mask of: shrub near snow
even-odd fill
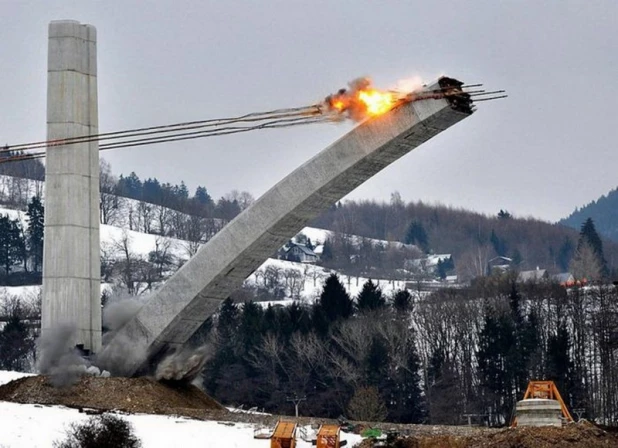
[[[67,432],[67,439],[61,442],[55,442],[53,446],[56,448],[137,448],[141,447],[141,442],[133,433],[133,429],[130,423],[123,419],[114,415],[109,414],[105,414],[97,417],[92,417],[84,423],[79,424],[75,423],[71,424]]]

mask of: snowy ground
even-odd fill
[[[136,434],[141,440],[144,448],[200,446],[210,448],[270,448],[270,440],[253,439],[255,425],[239,423],[229,424],[211,421],[198,421],[183,418],[137,414],[139,415],[122,415],[133,425]],[[51,447],[54,441],[62,440],[65,434],[65,430],[71,423],[83,421],[90,417],[73,409],[63,407],[20,404],[0,401],[0,448],[18,447],[22,448]],[[25,375],[20,373],[0,371],[0,385]],[[352,446],[361,440],[361,436],[342,433],[343,440],[348,440],[348,446]],[[312,444],[298,439],[297,448],[310,448]]]
[[[312,303],[321,293],[324,281],[334,271],[314,265],[275,259],[269,259],[244,282],[248,286],[264,286],[268,276],[268,270],[274,273],[273,269],[278,272],[279,282],[285,292],[285,299],[290,303],[293,297],[297,300]],[[353,299],[359,294],[368,278],[344,275],[339,274],[340,281]],[[373,278],[372,281],[378,285],[387,297],[391,297],[395,291],[406,288],[406,281],[388,280]],[[298,275],[294,280],[288,273],[292,270],[297,271]],[[284,304],[279,300],[278,304]]]

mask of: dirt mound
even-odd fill
[[[601,448],[618,447],[618,434],[608,432],[590,423],[579,423],[577,424],[570,424],[564,427],[543,427],[535,428],[531,427],[511,428],[496,432],[474,436],[452,436],[448,435],[420,436],[401,438],[388,445],[392,448],[560,448]],[[368,448],[374,446],[371,441],[365,440],[360,448]]]
[[[61,405],[77,408],[87,408],[97,410],[115,410],[133,413],[172,414],[200,418],[227,412],[220,404],[193,385],[168,385],[146,377],[133,378],[112,377],[108,378],[85,376],[72,386],[65,388],[54,388],[45,376],[31,376],[13,381],[0,387],[0,400],[22,403],[28,403],[50,405]]]
[[[618,435],[607,432],[589,423],[580,423],[578,424],[570,424],[564,427],[548,427],[538,428],[526,427],[506,430],[490,435],[481,443],[470,446],[487,447],[522,448],[539,448],[562,447],[577,448],[618,447]]]

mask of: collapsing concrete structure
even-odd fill
[[[99,229],[99,162],[98,141],[92,141],[62,146],[63,139],[98,134],[97,95],[96,34],[95,27],[74,21],[52,21],[49,26],[47,121],[48,141],[58,143],[49,145],[46,156],[45,211],[45,230],[43,272],[42,334],[64,323],[76,328],[73,344],[87,351],[97,352],[101,345],[100,256]]]
[[[170,350],[182,347],[209,316],[216,312],[221,302],[242,285],[244,280],[291,237],[297,233],[310,221],[382,169],[436,135],[472,114],[470,97],[461,91],[461,82],[448,78],[441,78],[437,84],[427,87],[426,91],[449,89],[449,96],[405,103],[382,115],[366,121],[301,166],[277,184],[217,234],[190,260],[162,286],[131,321],[127,323],[103,349],[97,361],[100,366],[120,375],[133,375],[141,369],[149,369],[148,365]]]

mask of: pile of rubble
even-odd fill
[[[147,377],[134,378],[83,376],[74,385],[63,388],[54,387],[46,376],[33,376],[17,379],[0,387],[0,400],[22,403],[49,405],[60,405],[82,409],[89,409],[95,412],[113,410],[131,413],[140,413],[178,415],[202,419],[219,416],[228,413],[226,409],[195,386],[184,384],[166,384]]]
[[[408,437],[398,437],[387,443],[366,439],[361,443],[360,448],[372,448],[376,446],[381,446],[393,448],[599,448],[618,447],[618,434],[606,431],[590,423],[575,423],[562,427],[530,427],[510,428],[495,432],[482,433],[467,436],[451,435],[423,435]]]

